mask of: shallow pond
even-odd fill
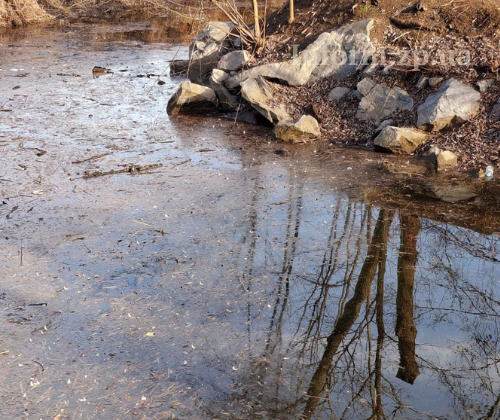
[[[267,129],[242,125],[220,118],[168,118],[164,107],[180,81],[168,78],[168,61],[186,56],[187,47],[164,43],[146,43],[151,26],[129,25],[117,27],[73,27],[55,31],[20,31],[0,37],[0,343],[0,419],[356,419],[379,418],[412,419],[498,419],[500,395],[500,235],[497,184],[449,179],[387,175],[377,169],[381,158],[401,163],[395,158],[321,144],[290,148],[285,155],[275,152],[286,147],[271,140]],[[450,189],[467,197],[462,203],[446,203]],[[113,73],[93,79],[93,66],[109,67]],[[86,179],[85,173],[119,172]],[[145,169],[135,174],[126,171],[132,164]]]

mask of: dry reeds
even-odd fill
[[[235,1],[233,0],[211,0],[212,3],[235,25],[239,32],[243,44],[247,47],[258,51],[262,49],[265,43],[265,37],[261,28],[258,9],[256,0],[253,0],[253,18],[254,23],[253,28],[247,24],[245,17],[240,11]]]

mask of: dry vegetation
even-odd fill
[[[54,17],[48,13],[40,6],[36,0],[0,0],[0,26],[19,26],[28,24],[49,22]]]

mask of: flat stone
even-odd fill
[[[346,95],[350,93],[351,89],[344,87],[335,87],[329,94],[327,98],[328,101],[338,101],[345,97]]]
[[[377,84],[361,99],[356,116],[356,118],[363,121],[372,121],[376,124],[380,124],[385,119],[391,116],[394,112],[413,109],[414,102],[410,95],[405,91],[397,87],[391,88],[381,84]],[[363,81],[357,84],[360,91],[360,85]],[[365,87],[362,87],[366,93]]]
[[[282,121],[275,126],[273,133],[276,138],[291,143],[303,143],[312,138],[319,136],[321,132],[320,129],[319,124],[316,119],[311,116],[303,115],[297,122],[289,121]]]
[[[393,122],[392,118],[384,121],[377,127],[378,128],[374,131],[377,133],[381,131],[392,124]]]
[[[481,94],[471,87],[455,79],[449,79],[441,85],[437,92],[429,96],[423,104],[418,109],[418,116],[417,127],[429,131],[439,131],[446,127],[457,125],[469,120],[478,114],[480,109]]]
[[[429,134],[418,131],[414,129],[389,126],[381,131],[374,141],[375,146],[382,148],[396,154],[410,154],[414,152],[416,148],[429,138]]]
[[[208,112],[213,112],[216,110],[217,98],[214,90],[210,88],[189,82],[184,82],[179,86],[178,90],[170,99],[167,106],[167,112],[169,115],[182,114],[204,114]]]

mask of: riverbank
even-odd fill
[[[189,68],[190,81],[214,89],[215,105],[251,121],[257,121],[263,117],[274,129],[275,136],[281,140],[299,142],[321,139],[331,143],[401,154],[408,154],[431,159],[437,171],[474,170],[481,176],[487,167],[497,168],[500,162],[500,82],[498,77],[500,44],[500,11],[495,2],[484,0],[471,5],[460,2],[441,3],[433,0],[417,4],[393,0],[362,5],[352,1],[342,1],[334,4],[304,0],[297,2],[295,22],[288,24],[288,5],[267,18],[266,45],[238,63],[234,59],[230,66],[218,61],[228,52],[239,49],[238,28],[225,30],[234,32],[226,40],[211,39],[210,29],[201,34],[192,45],[190,63],[173,63],[172,73],[183,74],[183,68]],[[313,118],[315,127],[290,140],[290,129],[297,133],[298,122],[302,117]],[[176,112],[176,98],[172,98],[171,111]],[[248,112],[256,114],[254,118],[248,118]]]

